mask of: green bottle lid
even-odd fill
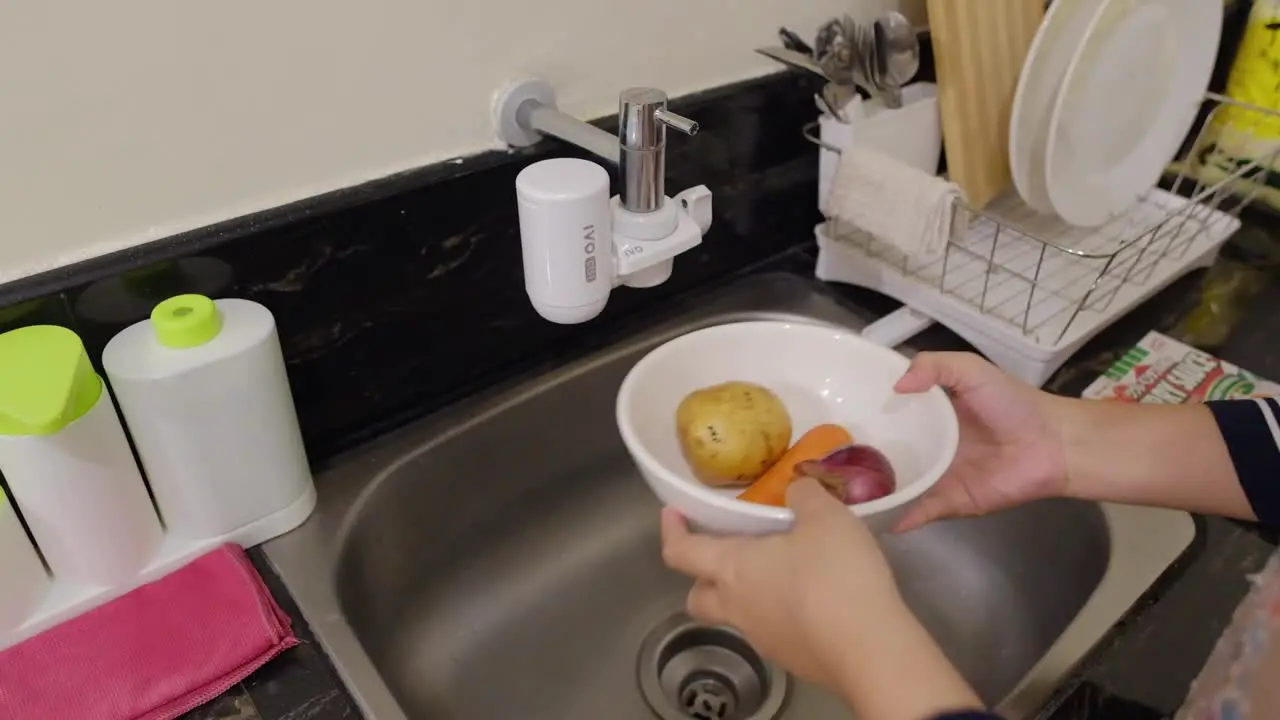
[[[200,346],[214,339],[222,330],[222,316],[214,301],[202,295],[194,294],[185,294],[172,297],[160,303],[153,309],[150,319],[157,341],[163,346],[176,349],[182,349]]]
[[[59,326],[37,325],[21,328],[0,334],[0,435],[46,435],[56,433],[85,414],[96,404],[102,393],[103,383],[95,371],[81,340],[73,331]]]

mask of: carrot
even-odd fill
[[[765,505],[784,507],[787,488],[795,478],[795,466],[802,461],[821,459],[836,449],[852,444],[854,440],[846,428],[833,424],[821,424],[812,428],[802,435],[790,449],[768,470],[736,497],[739,499]]]

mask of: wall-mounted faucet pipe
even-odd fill
[[[699,129],[698,122],[669,111],[667,94],[655,88],[638,87],[626,89],[619,95],[618,133],[613,135],[557,109],[549,87],[535,82],[525,91],[518,89],[502,97],[506,102],[515,97],[514,117],[507,115],[508,121],[514,120],[516,128],[508,128],[508,132],[536,137],[540,134],[550,135],[582,148],[617,166],[621,177],[620,201],[622,208],[631,213],[645,215],[661,210],[665,202],[665,165],[666,131],[670,128],[687,135],[695,135]],[[502,133],[502,102],[500,102],[497,123]]]
[[[586,150],[616,165],[620,164],[621,150],[617,136],[565,113],[554,107],[546,105],[535,99],[530,99],[523,102],[517,110],[517,122],[521,125],[532,129],[544,134],[553,136]]]

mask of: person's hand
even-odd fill
[[[791,484],[786,500],[796,516],[791,532],[760,537],[721,537],[692,533],[679,513],[668,507],[662,513],[662,550],[666,565],[696,579],[688,597],[688,612],[699,621],[733,626],[762,654],[804,679],[837,692],[849,672],[850,656],[875,633],[875,624],[907,612],[897,591],[892,572],[874,536],[857,517],[810,477]]]
[[[894,389],[901,393],[919,393],[938,385],[949,393],[960,421],[959,445],[955,459],[940,481],[911,507],[894,531],[904,532],[947,517],[980,515],[1063,493],[1067,480],[1067,466],[1056,408],[1059,399],[1012,377],[973,353],[919,353]]]

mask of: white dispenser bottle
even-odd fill
[[[232,541],[248,546],[286,532],[304,521],[315,506],[315,490],[301,436],[273,316],[263,305],[243,299],[212,300],[200,295],[180,295],[161,302],[147,319],[118,333],[104,348],[103,364],[169,533],[183,539]]]
[[[0,335],[0,468],[54,577],[77,584],[111,586],[132,581],[154,558],[163,540],[163,530],[113,405],[78,336],[66,328],[45,325],[20,328]]]
[[[44,566],[21,524],[14,507],[0,488],[0,636],[22,625],[34,612],[48,592],[50,581]]]

